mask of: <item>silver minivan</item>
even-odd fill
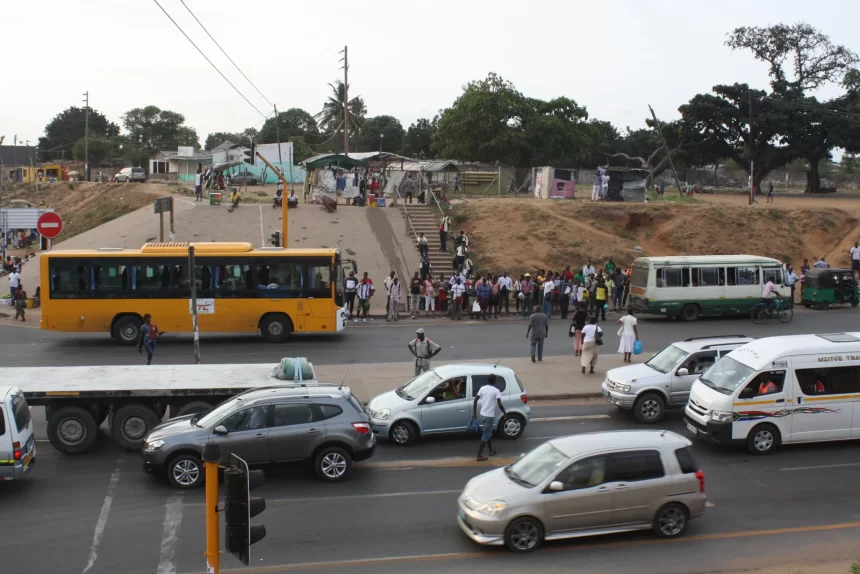
[[[503,438],[516,439],[521,435],[530,419],[531,413],[525,388],[511,368],[496,365],[478,364],[453,364],[441,366],[422,373],[403,386],[375,397],[368,404],[373,432],[382,438],[389,438],[395,445],[404,446],[411,445],[418,436],[448,433],[465,432],[472,418],[474,398],[481,387],[489,382],[490,375],[496,375],[495,385],[501,392],[503,405],[508,415],[503,418],[498,412],[495,422],[498,434]]]
[[[480,475],[470,480],[458,500],[458,525],[469,538],[480,544],[506,546],[514,552],[524,553],[536,550],[544,541],[652,529],[661,538],[672,538],[682,534],[689,520],[704,515],[707,499],[704,493],[705,479],[692,457],[690,440],[669,431],[648,430],[589,433],[558,438],[545,442],[510,465]]]
[[[19,480],[29,473],[35,461],[36,449],[34,433],[34,425],[31,419],[30,409],[20,388],[16,387],[0,387],[0,482],[4,481]]]

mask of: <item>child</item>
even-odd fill
[[[20,315],[21,321],[24,322],[25,320],[26,298],[26,294],[22,287],[19,287],[16,292],[15,297],[15,306],[16,310],[15,319],[16,321]]]

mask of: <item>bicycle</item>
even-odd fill
[[[751,320],[756,324],[761,324],[767,319],[778,318],[781,323],[789,323],[793,318],[793,309],[784,306],[784,298],[778,297],[775,302],[772,310],[768,311],[766,302],[762,301],[752,307],[750,314]]]

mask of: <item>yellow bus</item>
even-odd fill
[[[249,243],[213,243],[192,243],[195,249],[195,273],[199,331],[204,332],[260,332],[267,342],[285,342],[292,332],[338,332],[345,328],[347,316],[343,293],[344,273],[339,249],[311,249],[255,248]],[[162,332],[192,332],[188,243],[147,243],[140,249],[106,248],[91,250],[57,250],[43,253],[40,258],[42,329],[66,332],[108,332],[119,344],[134,345],[138,339],[143,316],[148,313]]]

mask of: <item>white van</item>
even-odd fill
[[[0,481],[21,480],[30,470],[35,460],[36,450],[34,432],[34,425],[31,419],[30,410],[22,391],[17,387],[0,387]]]
[[[712,366],[693,385],[685,412],[685,420],[689,431],[700,437],[720,443],[744,443],[752,454],[767,454],[782,444],[839,440],[860,439],[860,332],[772,337],[756,340],[734,350]]]

